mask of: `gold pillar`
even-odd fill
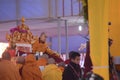
[[[88,5],[89,19],[89,23],[90,39],[90,54],[92,59],[93,65],[93,71],[98,74],[102,76],[104,79],[105,80],[109,80],[108,61],[108,21],[109,5],[109,0],[88,0]]]

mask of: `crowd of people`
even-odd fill
[[[38,40],[37,38],[35,42],[31,44],[32,46],[32,52],[30,53],[24,52],[24,49],[20,50],[16,53],[15,48],[15,43],[11,42],[11,47],[7,49],[3,52],[2,57],[0,60],[0,80],[84,80],[85,78],[88,80],[103,80],[103,78],[96,78],[96,74],[92,73],[91,70],[91,65],[93,64],[90,64],[90,67],[85,70],[81,68],[79,64],[80,64],[80,55],[78,52],[72,51],[69,54],[69,59],[65,61],[64,61],[61,59],[59,54],[58,54],[54,51],[49,48],[47,43],[46,42],[47,35],[43,32],[40,36]],[[20,32],[22,31],[17,29],[17,31],[21,33],[22,34],[24,34]],[[25,31],[26,34],[30,31]],[[91,74],[87,74],[88,70],[90,73]],[[22,24],[22,27],[24,27],[24,24]],[[42,55],[40,55],[40,51],[41,53],[42,51]],[[88,60],[89,58],[89,53],[88,55]],[[26,55],[23,53],[27,53]],[[10,38],[13,40],[15,40],[11,38],[13,37]],[[85,72],[84,74],[82,73]],[[25,51],[27,51],[26,49]],[[38,51],[39,53],[37,53]]]
[[[5,51],[2,55],[2,58],[0,60],[0,80],[85,80],[81,78],[83,77],[82,76],[81,69],[79,64],[80,60],[80,54],[78,52],[72,51],[68,54],[70,54],[69,58],[70,56],[69,62],[67,66],[66,65],[64,62],[62,62],[58,64],[56,63],[54,58],[49,58],[47,54],[43,54],[43,56],[42,56],[37,60],[36,61],[36,56],[34,54],[30,54],[25,57],[21,56],[16,58],[16,62],[12,61],[11,62],[11,57],[9,53]],[[95,74],[93,74],[92,72],[85,78],[88,80],[102,80],[104,79],[99,76]],[[92,78],[94,79],[91,79]]]

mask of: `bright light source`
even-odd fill
[[[43,54],[43,52],[40,52],[40,56],[44,55]]]
[[[82,31],[82,26],[80,24],[79,29],[79,31]]]
[[[7,43],[1,43],[0,41],[0,59],[2,55],[2,54],[6,48],[7,48],[9,44]]]

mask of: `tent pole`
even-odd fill
[[[51,0],[47,0],[49,1],[48,4],[49,13],[48,14],[48,18],[52,17],[52,9],[51,4]]]
[[[65,35],[66,39],[66,60],[67,58],[68,60],[69,56],[68,52],[69,54],[68,49],[68,29],[67,20],[65,20],[65,33],[66,37]]]
[[[16,0],[16,23],[17,27],[19,24],[19,20],[20,14],[19,16],[20,11],[20,7],[19,0]]]
[[[52,37],[49,37],[50,45],[51,43],[50,47],[52,50]]]
[[[55,0],[55,9],[56,13],[55,11],[55,16],[57,19],[58,15],[58,0]]]
[[[64,1],[65,0],[62,0],[63,12],[63,18],[65,15],[65,5],[63,4],[65,4]]]
[[[61,54],[61,25],[60,18],[59,16],[57,21],[59,22],[57,22],[58,28],[58,53]]]

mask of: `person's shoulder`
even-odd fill
[[[7,60],[5,60],[1,59],[0,62],[6,64],[13,65],[11,61]]]
[[[72,70],[70,66],[68,64],[65,68],[65,72],[66,70],[67,72]]]
[[[35,45],[39,43],[39,39],[37,39],[33,42],[31,43],[34,45]]]
[[[38,38],[35,42],[37,45],[39,43],[39,39]]]
[[[73,72],[69,65],[67,67],[66,66],[64,72],[63,70],[63,75],[62,75],[64,79],[65,77],[65,80],[69,79],[70,80],[71,80],[71,76],[73,79]]]
[[[14,71],[18,69],[17,68],[16,65],[12,62],[8,60],[4,60],[0,61],[0,66],[3,67],[5,68],[3,69],[7,69],[8,68]]]

